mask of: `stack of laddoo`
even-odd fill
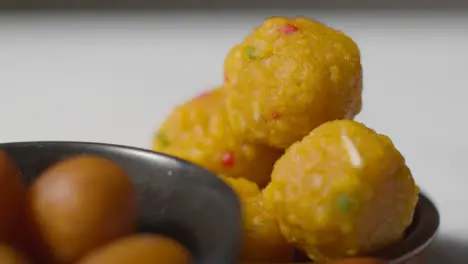
[[[361,111],[363,79],[359,48],[354,41],[343,33],[311,19],[274,17],[267,19],[227,53],[224,65],[224,83],[218,87],[202,94],[175,108],[155,133],[153,150],[175,156],[197,164],[217,174],[239,194],[244,214],[244,239],[240,261],[270,263],[293,262],[297,250],[304,252],[317,264],[365,254],[382,248],[402,238],[407,227],[411,224],[418,197],[418,189],[401,153],[397,150],[390,139],[353,119]]]

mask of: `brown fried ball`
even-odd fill
[[[2,243],[1,245],[0,243],[0,263],[3,264],[29,264],[31,263],[24,255],[8,245]]]
[[[25,201],[25,188],[24,188],[20,172],[16,167],[12,159],[2,150],[0,150],[0,242],[18,243],[18,236],[20,236],[22,232],[21,224],[19,220],[22,218],[23,209]]]
[[[191,254],[185,247],[173,239],[159,235],[143,234],[137,234],[119,239],[93,251],[77,263],[80,264],[129,264],[133,263],[138,264],[189,264],[193,262]]]
[[[138,214],[138,204],[136,191],[132,182],[125,171],[117,164],[103,157],[87,155],[81,155],[63,160],[45,170],[32,184],[28,191],[28,204],[29,236],[34,248],[32,254],[44,260],[43,262],[50,264],[54,263],[63,264],[73,263],[84,255],[96,248],[134,232],[137,228]]]

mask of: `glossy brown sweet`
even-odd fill
[[[137,202],[134,187],[124,171],[114,163],[104,158],[92,156],[78,156],[61,162],[47,169],[32,185],[28,193],[29,211],[31,219],[31,235],[35,240],[36,252],[40,252],[41,258],[46,258],[48,263],[71,263],[97,247],[132,233],[136,229],[137,217]],[[44,252],[48,252],[47,257]]]
[[[139,234],[123,238],[96,250],[91,253],[78,262],[78,264],[127,264],[131,263],[146,264],[187,264],[192,263],[190,252],[175,240],[163,236],[144,234]]]
[[[20,216],[21,210],[23,206],[24,196],[24,190],[21,178],[19,172],[11,160],[4,151],[0,150],[0,241],[6,241],[10,242],[16,235],[18,221],[17,221]]]
[[[28,261],[21,253],[10,247],[5,244],[0,244],[0,263],[3,264],[29,264],[32,263]]]

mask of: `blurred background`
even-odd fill
[[[203,9],[218,10],[223,9],[228,10],[237,9],[242,10],[278,8],[283,9],[316,9],[320,8],[325,9],[395,9],[399,10],[404,9],[412,9],[416,10],[436,8],[437,9],[456,9],[468,7],[468,5],[465,1],[455,0],[400,0],[389,1],[357,0],[352,1],[346,0],[316,0],[312,1],[296,0],[239,0],[235,1],[221,0],[114,0],[79,0],[68,1],[46,0],[24,0],[20,1],[10,0],[4,0],[0,5],[3,9],[18,10],[22,10],[29,9],[34,10],[41,9],[45,10],[50,9],[81,9],[85,10],[94,9],[99,9],[103,10],[116,9],[126,10],[133,9],[141,9],[145,10],[152,9],[176,10],[185,9]]]
[[[463,118],[468,109],[466,102],[468,85],[468,2],[451,0],[375,1],[297,1],[293,0],[243,1],[216,0],[182,1],[121,0],[117,1],[97,0],[72,1],[38,0],[10,1],[0,2],[0,141],[45,140],[68,140],[99,141],[148,148],[155,128],[174,106],[198,92],[220,84],[222,80],[222,65],[226,52],[268,16],[305,16],[314,18],[344,31],[360,45],[364,70],[364,108],[358,119],[380,132],[389,135],[404,154],[419,184],[439,205],[442,216],[441,235],[432,252],[429,263],[465,263],[468,258],[468,227],[466,220],[467,187],[468,127]]]

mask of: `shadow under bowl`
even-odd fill
[[[193,254],[197,264],[237,264],[237,256],[242,228],[240,205],[235,192],[215,175],[204,169],[182,160],[157,153],[140,149],[115,145],[96,143],[74,142],[17,142],[0,144],[0,148],[7,152],[20,170],[25,184],[28,185],[46,169],[55,163],[72,156],[87,154],[98,155],[109,159],[120,165],[128,174],[134,183],[138,194],[140,206],[140,222],[139,231],[165,234],[178,240],[190,249]]]

